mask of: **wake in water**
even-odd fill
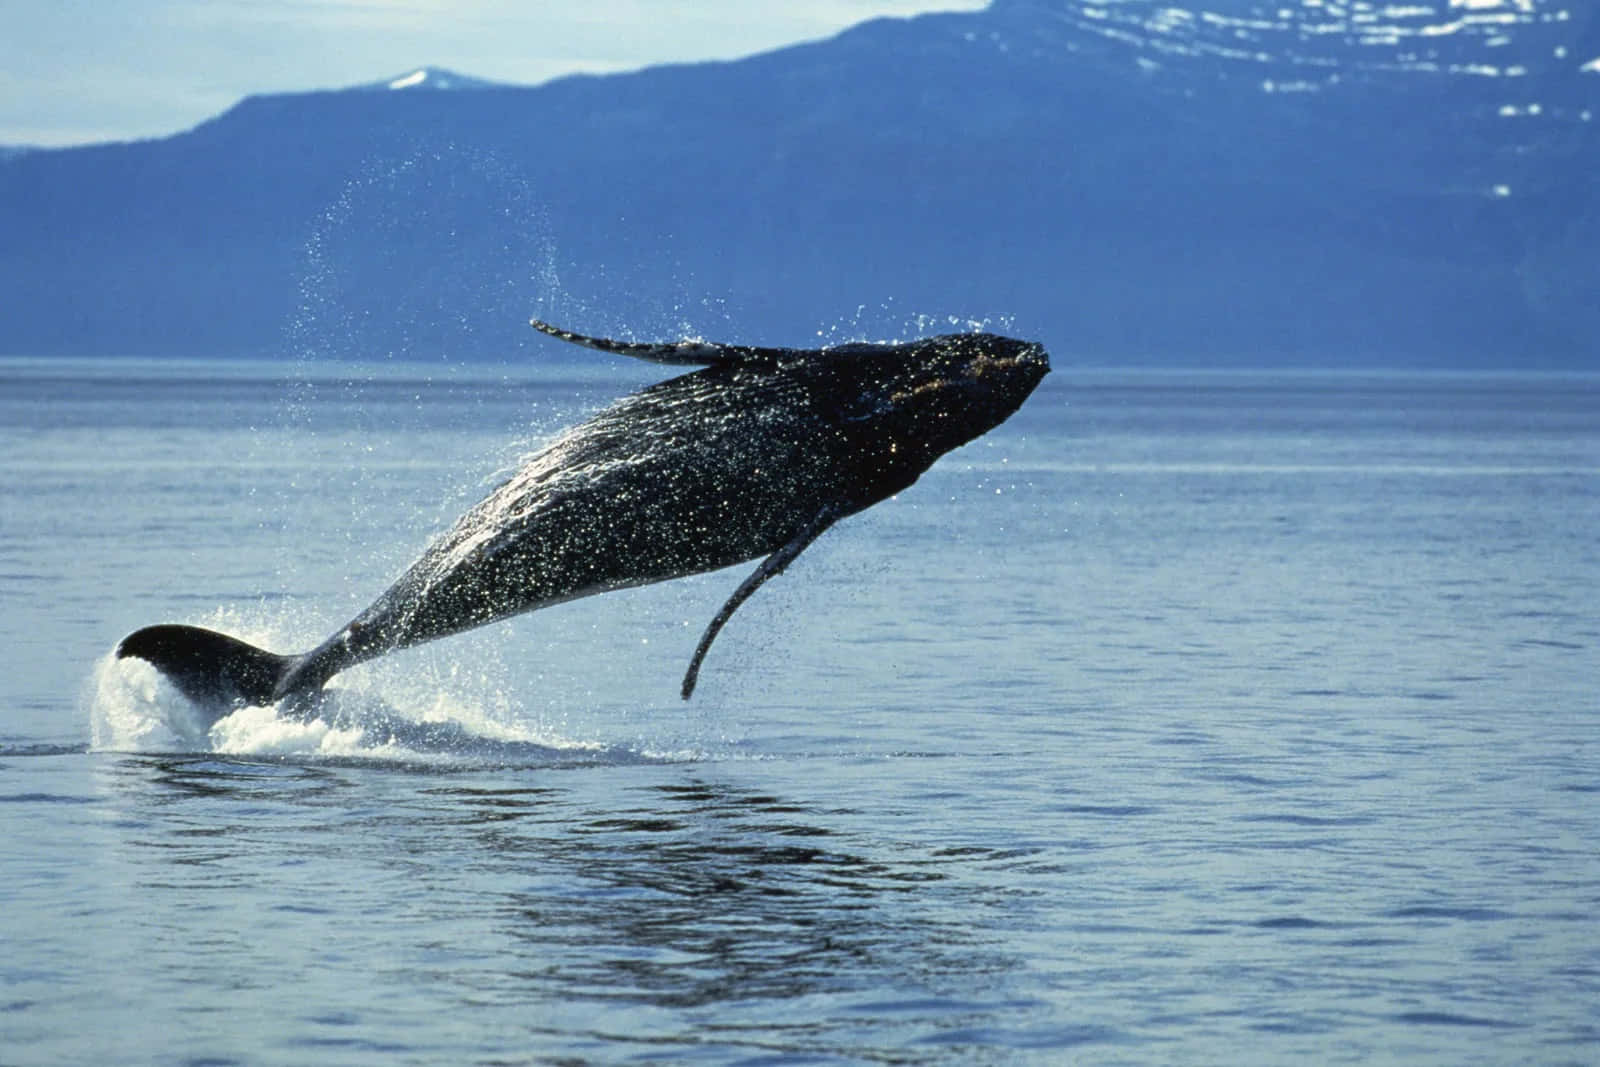
[[[158,753],[199,752],[251,757],[341,759],[460,764],[468,766],[654,762],[698,757],[699,753],[664,753],[574,739],[485,710],[504,702],[499,694],[485,691],[476,698],[444,692],[436,681],[387,677],[384,697],[369,689],[356,674],[344,685],[324,690],[306,714],[294,714],[272,706],[243,706],[219,718],[186,698],[163,673],[145,661],[107,654],[94,667],[83,694],[91,725],[91,750]],[[241,626],[236,618],[227,623],[254,640],[283,643],[284,634],[268,627]]]

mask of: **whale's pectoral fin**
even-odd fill
[[[125,637],[116,647],[116,658],[140,658],[152,664],[191,701],[217,719],[242,706],[263,706],[271,704],[278,682],[298,663],[300,657],[277,655],[224,634],[193,626],[165,624],[143,628]]]
[[[533,318],[529,323],[537,330],[558,339],[608,353],[623,355],[663,364],[707,366],[721,364],[754,363],[768,363],[790,360],[798,354],[791,349],[727,345],[695,340],[685,340],[667,343],[639,343],[592,337],[565,330]]]
[[[825,508],[815,516],[799,535],[769,556],[744,580],[714,617],[703,634],[684,677],[681,690],[681,699],[688,700],[694,690],[702,662],[715,638],[736,609],[770,578],[782,573],[813,541],[844,513],[836,508]]]

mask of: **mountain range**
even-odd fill
[[[832,38],[729,62],[669,66],[513,88],[427,68],[355,90],[253,96],[192,130],[158,140],[0,154],[0,354],[512,359],[536,343],[525,322],[535,314],[582,331],[804,345],[987,325],[1045,341],[1059,361],[1104,365],[1600,368],[1595,252],[1600,246],[1600,62],[1592,15],[1540,0],[1379,7],[1322,0],[1184,8],[1141,0],[996,0],[986,11],[867,22]]]

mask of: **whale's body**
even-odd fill
[[[695,342],[646,346],[585,337],[535,322],[546,333],[580,344],[664,363],[702,364],[702,368],[633,393],[556,438],[433,543],[372,605],[314,650],[281,657],[214,631],[164,624],[136,631],[118,644],[117,655],[147,659],[192,700],[217,716],[240,705],[304,699],[341,670],[377,656],[566,600],[716,569],[766,556],[713,619],[691,661],[681,695],[691,694],[703,656],[728,616],[766,579],[778,573],[831,524],[907,488],[942,454],[990,430],[1014,412],[1049,369],[1041,346],[988,334],[949,335],[897,345],[849,345],[817,350],[736,347]]]

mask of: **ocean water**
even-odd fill
[[[0,360],[0,1063],[542,1063],[1596,1063],[1600,1042],[1600,378],[1096,372],[1058,367],[1012,422],[943,461],[901,497],[839,525],[738,612],[711,652],[694,701],[677,700],[677,683],[703,626],[743,575],[737,570],[581,601],[385,659],[344,675],[322,718],[301,724],[249,708],[202,732],[154,671],[106,657],[125,632],[159,620],[210,623],[284,651],[311,646],[347,618],[540,439],[657,374],[607,363],[510,369]]]

